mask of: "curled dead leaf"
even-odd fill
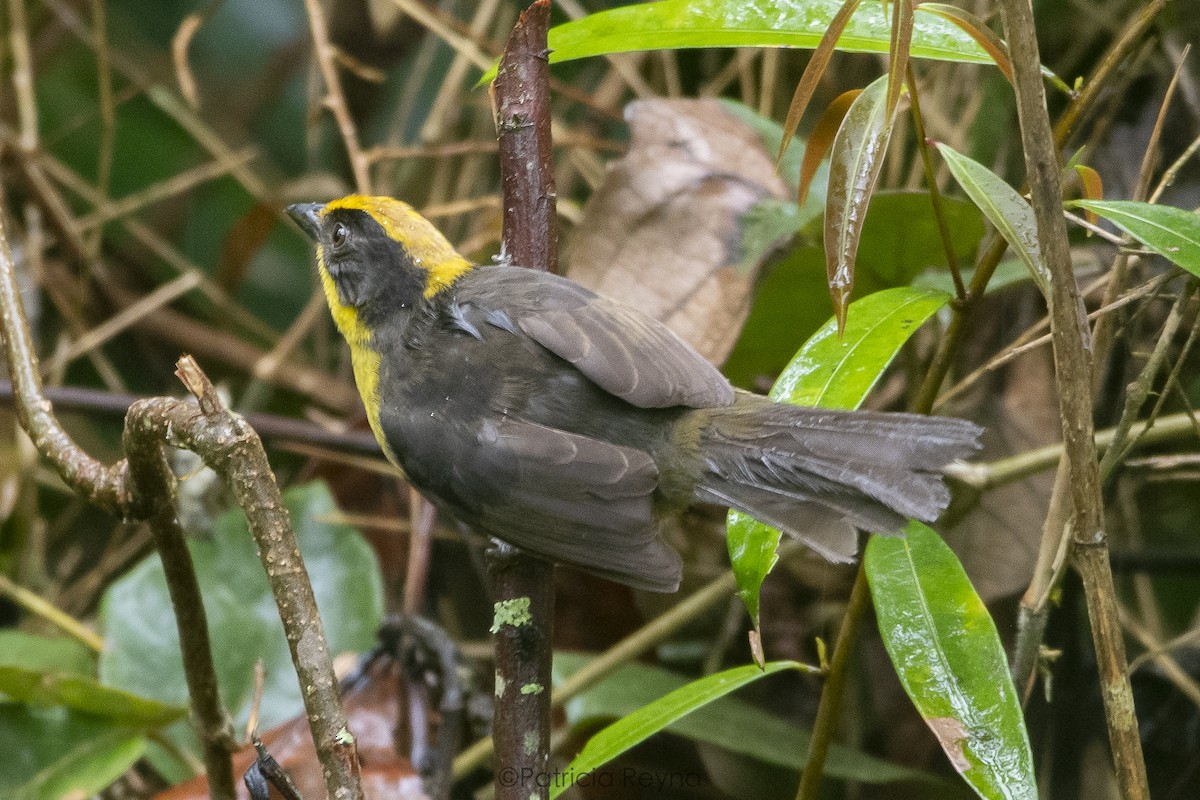
[[[714,100],[656,99],[633,102],[625,109],[632,139],[627,155],[610,163],[605,178],[584,209],[584,216],[573,237],[568,262],[568,276],[584,285],[660,319],[713,363],[722,364],[735,343],[749,311],[753,289],[767,253],[743,252],[742,229],[747,213],[761,200],[786,198],[788,191],[757,134]]]
[[[409,760],[397,753],[409,750],[407,695],[403,664],[385,656],[372,665],[365,678],[346,691],[343,700],[349,728],[355,737],[362,766],[362,784],[366,800],[428,800],[421,779]],[[307,719],[301,714],[263,734],[263,743],[292,779],[302,797],[318,800],[327,796]],[[207,780],[200,776],[155,796],[155,800],[206,800],[209,796]],[[254,747],[247,746],[234,755],[234,773],[237,778],[236,793],[239,800],[249,800],[249,793],[240,778],[255,759]]]

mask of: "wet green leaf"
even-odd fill
[[[872,83],[853,101],[834,139],[830,155],[830,174],[827,189],[824,235],[827,280],[839,329],[844,328],[846,311],[853,286],[857,251],[867,212],[884,159],[894,124],[896,110],[887,108],[888,80],[886,74]]]
[[[918,328],[949,301],[949,295],[935,290],[901,287],[872,294],[853,303],[844,335],[839,340],[834,321],[830,321],[808,341],[780,376],[770,394],[773,399],[794,404],[852,409],[860,406],[904,344]]]
[[[782,159],[816,89],[823,78],[838,41],[844,32],[847,25],[859,6],[860,0],[842,0],[841,6],[833,16],[814,49],[796,87],[783,124],[784,138],[779,149],[777,158]],[[803,179],[799,196],[802,203],[805,195]]]
[[[784,254],[765,277],[741,337],[723,370],[737,386],[754,387],[766,376],[776,377],[794,356],[799,346],[828,320],[828,311],[821,299],[825,294],[824,254],[820,241],[820,224],[807,223],[796,248]],[[942,241],[927,192],[879,192],[870,205],[859,248],[855,283],[860,296],[865,297],[875,292],[910,284],[917,276],[931,269],[948,275]],[[954,249],[962,264],[970,264],[984,234],[983,217],[973,203],[963,198],[943,197],[943,205]],[[814,202],[813,195],[824,195],[825,182],[818,177],[805,208]]]
[[[1019,700],[994,623],[952,551],[931,528],[913,520],[901,537],[873,536],[868,543],[864,560],[881,635],[905,690],[934,733],[955,768],[982,798],[1001,800],[1033,800],[1038,796],[1032,758]]]
[[[662,49],[713,47],[779,47],[816,48],[844,0],[808,0],[802,3],[781,3],[765,0],[667,0],[613,8],[556,27],[549,31],[550,63],[614,53]],[[972,37],[945,19],[931,15],[919,15],[913,30],[911,56],[919,58],[983,64],[992,63],[991,57]],[[889,50],[891,25],[881,2],[864,3],[851,19],[836,48],[841,51],[886,54]],[[480,85],[494,79],[495,67],[480,79]]]
[[[664,730],[700,742],[715,745],[735,754],[752,757],[766,764],[799,771],[807,757],[810,736],[808,731],[787,720],[732,697],[720,696],[656,730]],[[566,704],[567,719],[575,727],[626,717],[676,691],[693,686],[686,677],[652,666],[628,663],[594,687]],[[825,773],[832,777],[875,784],[909,780],[937,781],[927,773],[900,766],[835,743],[831,747]],[[554,678],[559,682],[583,667],[592,657],[580,653],[556,652],[554,656]],[[755,666],[735,668],[722,674],[753,678],[752,672],[763,675]],[[769,664],[769,673],[796,666],[788,661]]]
[[[938,148],[955,178],[970,198],[997,229],[1024,263],[1044,295],[1048,297],[1050,290],[1050,274],[1041,256],[1034,211],[1028,202],[1004,180],[983,165],[939,142]]]
[[[1196,276],[1200,276],[1200,215],[1175,207],[1132,201],[1079,200],[1069,204],[1099,214],[1156,253],[1171,261]]]
[[[831,320],[804,345],[776,382],[770,393],[771,399],[802,405],[852,409],[860,406],[906,341],[919,327],[948,302],[950,295],[936,290],[901,287],[869,295],[852,304],[844,336],[838,338],[836,320]],[[759,623],[759,594],[762,582],[776,563],[780,532],[738,511],[730,510],[727,520],[727,543],[740,594],[757,629]]]

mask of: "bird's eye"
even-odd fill
[[[343,246],[349,238],[349,232],[345,225],[341,223],[337,223],[333,228],[331,234],[331,243],[336,248]]]

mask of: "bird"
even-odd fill
[[[460,255],[436,227],[405,202],[390,197],[351,195],[325,203],[296,203],[286,210],[315,244],[317,274],[335,325],[349,345],[353,370],[369,423],[385,455],[433,506],[475,531],[547,560],[574,566],[636,589],[675,592],[681,582],[682,559],[662,535],[663,520],[696,502],[728,506],[781,530],[834,563],[855,560],[859,530],[896,535],[911,518],[933,522],[950,500],[941,469],[976,449],[980,428],[967,420],[905,413],[836,410],[785,404],[733,387],[718,369],[657,320],[555,274],[505,264],[477,265]]]

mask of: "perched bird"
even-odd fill
[[[385,453],[427,499],[480,534],[497,538],[543,558],[573,565],[637,588],[674,592],[681,581],[681,560],[659,531],[662,517],[696,500],[733,507],[793,535],[832,561],[851,561],[857,552],[857,529],[894,534],[912,517],[931,522],[949,502],[939,469],[974,449],[980,429],[964,420],[895,413],[851,412],[785,405],[732,387],[721,373],[661,323],[559,276],[507,265],[477,267],[458,254],[437,229],[408,205],[392,198],[350,195],[328,204],[294,204],[287,210],[315,241],[318,273],[335,323],[350,345],[355,376],[373,432]]]

